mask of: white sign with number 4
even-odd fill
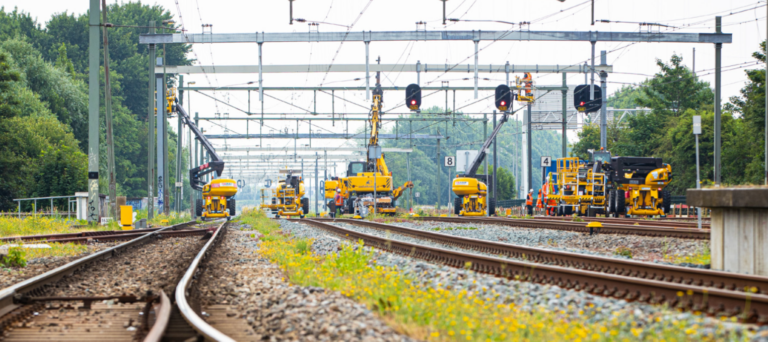
[[[541,167],[549,167],[552,165],[552,161],[551,157],[546,156],[542,156],[541,159]]]

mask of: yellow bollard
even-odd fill
[[[122,205],[124,206],[120,206],[120,225],[123,230],[133,230],[133,215],[132,206],[126,205]]]

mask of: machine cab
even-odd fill
[[[348,164],[347,177],[351,177],[356,176],[361,173],[366,172],[366,162],[361,162],[357,161],[359,162],[351,162]]]
[[[592,151],[591,154],[591,158],[590,162],[598,162],[599,164],[610,163],[611,161],[611,153],[608,151],[603,150],[600,150],[596,151]]]

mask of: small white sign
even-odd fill
[[[420,193],[418,192],[416,192],[415,195],[416,198],[419,198],[420,197]]]
[[[695,115],[697,116],[693,116],[693,134],[698,135],[700,135],[702,131],[701,128],[701,116]]]
[[[183,185],[183,183],[181,182],[176,182],[175,185],[177,188],[181,188]]]
[[[455,166],[455,157],[453,156],[446,156],[444,160],[444,166],[448,167],[452,167]]]
[[[552,164],[552,158],[548,156],[542,156],[541,159],[541,167],[550,167]]]
[[[456,150],[456,172],[459,173],[467,172],[470,166],[476,157],[479,151],[475,150]]]

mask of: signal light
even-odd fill
[[[406,103],[408,103],[408,108],[411,110],[419,110],[421,103],[421,89],[419,85],[415,84],[411,84],[406,87]]]
[[[506,85],[502,84],[497,87],[495,91],[495,105],[499,110],[503,111],[507,111],[509,107],[509,103],[511,102],[511,96],[512,96],[510,88]]]
[[[600,86],[594,84],[594,100],[590,100],[590,94],[589,94],[591,85],[587,84],[583,84],[576,87],[574,91],[574,106],[579,112],[590,113],[598,111],[602,106],[602,91]]]

